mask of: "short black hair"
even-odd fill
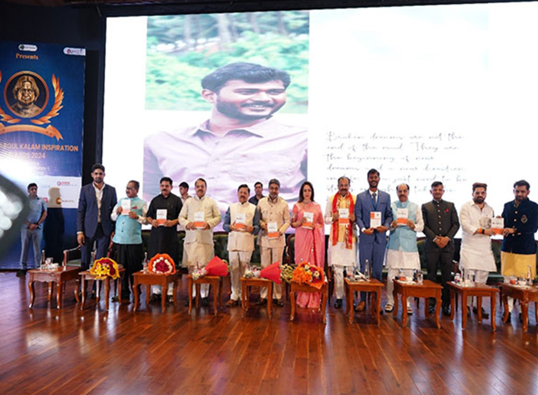
[[[195,186],[197,182],[200,181],[202,181],[205,185],[207,189],[207,184],[206,180],[202,178],[198,178],[195,182]]]
[[[239,186],[237,190],[238,191],[242,188],[247,188],[247,189],[250,194],[250,189],[247,184],[243,184],[239,185]]]
[[[102,164],[98,163],[97,163],[93,165],[91,169],[91,173],[92,173],[96,170],[99,169],[103,171],[104,172],[105,172],[105,168]]]
[[[516,182],[515,181],[513,188],[514,186],[514,190],[517,186],[524,186],[528,189],[526,190],[530,190],[530,184],[525,180],[520,180]]]
[[[27,190],[28,190],[33,187],[39,188],[38,187],[36,183],[30,183],[29,185],[28,183]]]
[[[405,183],[400,183],[402,184],[398,184],[396,187],[396,191],[398,192],[398,190],[399,186],[404,185],[406,186],[408,191],[410,190],[410,189],[409,185]]]
[[[268,186],[269,184],[269,188],[272,184],[276,184],[280,189],[280,184],[279,180],[274,178],[275,179],[272,179],[270,180]]]
[[[444,187],[442,182],[438,181],[434,181],[431,185],[431,189],[432,188],[440,186]]]
[[[476,182],[472,185],[472,189],[473,193],[477,188],[485,188],[483,189],[487,190],[487,184],[485,183]]]
[[[138,181],[134,180],[131,180],[127,183],[130,184],[128,183],[132,183],[134,184],[134,188],[138,191],[140,186],[140,183]]]
[[[242,62],[235,63],[232,63],[219,68],[203,78],[201,84],[203,89],[207,89],[213,92],[218,93],[223,86],[230,80],[241,80],[250,83],[262,83],[277,80],[282,81],[284,88],[288,87],[291,80],[289,74],[285,71],[263,66],[257,64]]]
[[[184,181],[180,183],[179,186],[180,187],[184,188],[189,189],[189,184],[186,182]]]
[[[380,176],[380,174],[378,170],[372,168],[372,169],[369,170],[367,174],[367,177],[371,176],[369,175],[378,174],[376,175]]]
[[[161,184],[164,180],[164,182],[168,182],[172,187],[173,183],[173,180],[169,177],[166,176],[161,178],[159,184]]]
[[[338,178],[337,183],[340,184],[340,181],[344,179],[346,179],[350,185],[351,181],[350,178],[346,176],[342,176]]]
[[[254,187],[257,187],[259,184],[263,189],[263,183],[259,181],[257,181],[254,185]]]

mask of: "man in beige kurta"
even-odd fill
[[[187,251],[189,273],[191,273],[197,268],[205,267],[210,259],[214,257],[213,228],[220,223],[221,216],[216,202],[206,195],[207,185],[204,179],[200,178],[195,182],[196,194],[193,198],[187,200],[180,213],[179,218],[179,223],[185,227],[186,233],[184,247]],[[207,298],[209,285],[204,283],[201,287],[202,304],[208,304]]]
[[[279,196],[280,183],[276,178],[269,181],[269,196],[262,198],[258,204],[258,208],[260,215],[260,225],[262,230],[260,234],[259,241],[261,256],[261,264],[263,268],[275,262],[281,262],[285,246],[285,233],[291,223],[288,203]],[[281,284],[276,284],[273,288],[273,299],[277,299],[277,306],[283,306],[281,288]],[[261,303],[265,303],[267,296],[267,288],[261,289]]]

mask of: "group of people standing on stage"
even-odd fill
[[[398,274],[409,278],[421,268],[417,244],[417,232],[424,232],[428,280],[437,281],[437,270],[441,271],[443,314],[450,314],[447,282],[451,280],[453,255],[455,250],[454,238],[461,225],[462,235],[460,267],[474,276],[476,283],[486,283],[489,272],[497,270],[491,248],[491,238],[496,232],[490,225],[495,211],[486,203],[487,185],[479,182],[472,185],[472,200],[462,206],[459,217],[454,204],[443,200],[444,188],[439,180],[431,184],[432,200],[420,206],[409,200],[409,185],[404,183],[396,186],[397,200],[391,202],[390,194],[378,189],[380,173],[372,168],[367,175],[369,188],[355,197],[349,192],[351,180],[345,176],[338,178],[338,192],[328,199],[324,216],[320,205],[314,201],[314,187],[308,180],[302,184],[297,202],[290,213],[288,203],[279,195],[280,183],[276,178],[269,181],[269,196],[263,196],[263,184],[256,182],[254,196],[250,197],[250,187],[246,184],[238,185],[237,202],[230,205],[225,213],[223,227],[229,234],[227,245],[231,270],[231,295],[228,306],[238,305],[241,295],[239,280],[249,266],[257,234],[262,268],[282,259],[286,243],[285,234],[290,225],[295,231],[295,263],[306,262],[323,268],[325,264],[325,224],[330,226],[327,256],[334,280],[335,308],[341,308],[344,295],[344,272],[351,273],[357,268],[364,273],[367,264],[373,278],[381,281],[384,262],[388,268],[386,312],[393,311],[392,281]],[[101,164],[95,164],[92,169],[93,182],[82,187],[79,200],[77,227],[77,239],[82,248],[82,268],[88,269],[95,243],[96,259],[105,256],[111,240],[116,244],[118,262],[126,268],[122,298],[129,298],[133,273],[142,269],[144,257],[141,224],[151,224],[148,248],[148,257],[167,252],[178,265],[180,260],[191,272],[206,265],[214,255],[213,230],[222,220],[217,203],[206,194],[208,185],[202,177],[195,181],[195,196],[188,196],[188,183],[180,183],[180,197],[172,194],[173,182],[168,176],[160,180],[160,193],[148,204],[138,197],[139,185],[138,181],[129,181],[126,187],[126,196],[118,201],[114,187],[104,184],[105,170]],[[534,235],[538,230],[538,205],[528,199],[531,186],[522,179],[514,184],[514,200],[505,204],[502,214],[505,226],[497,232],[503,235],[501,273],[505,276],[536,277],[536,245]],[[23,233],[23,243],[47,215],[35,210],[43,205],[35,204]],[[319,308],[320,296],[315,294],[299,294],[297,302],[302,307]],[[272,297],[278,306],[283,306],[281,286],[276,284],[272,296],[262,290],[260,304],[266,303],[268,297]],[[179,257],[178,225],[186,232],[183,257]],[[366,295],[361,293],[355,311],[365,310]],[[37,187],[33,184],[29,185],[30,200],[37,199]],[[161,291],[159,287],[152,287],[152,299],[159,299]],[[201,290],[202,304],[208,304],[206,285]],[[469,315],[473,304],[470,299],[467,304]],[[430,311],[434,310],[435,300],[430,300]],[[407,313],[413,312],[408,300]],[[510,314],[514,305],[510,300]]]

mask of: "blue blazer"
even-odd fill
[[[389,228],[393,218],[390,199],[390,195],[388,193],[378,190],[377,202],[376,207],[373,206],[369,190],[367,190],[357,195],[355,207],[355,212],[356,222],[360,236],[359,243],[372,244],[376,241],[381,244],[386,244],[386,232],[380,233],[376,231],[371,236],[360,232],[363,228],[367,229],[370,228],[370,212],[377,211],[381,212],[381,222],[385,227]]]
[[[94,190],[93,183],[89,183],[81,188],[78,207],[77,220],[77,232],[83,232],[86,237],[94,238],[98,224],[98,212],[97,201]],[[101,202],[101,221],[103,233],[109,237],[114,229],[114,223],[111,219],[110,216],[114,207],[117,203],[117,195],[114,187],[105,184]]]

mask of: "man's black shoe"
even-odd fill
[[[266,305],[267,303],[267,299],[263,298],[258,301],[258,305]]]
[[[209,301],[208,297],[204,297],[206,298],[201,298],[201,304],[204,308],[205,307],[209,306]]]
[[[167,302],[171,304],[175,303],[174,302],[174,298],[173,295],[168,295],[167,298]]]
[[[444,315],[448,315],[448,317],[451,313],[450,307],[448,306],[444,306],[442,309]]]
[[[519,320],[521,324],[523,320],[522,319],[522,313],[519,313]]]
[[[428,309],[428,313],[431,314],[435,314],[436,307],[434,306],[436,305],[430,305]]]
[[[22,269],[21,269],[17,271],[16,276],[19,277],[24,277],[26,274],[26,270]]]
[[[150,298],[150,303],[154,303],[160,301],[161,299],[161,294],[152,294]]]
[[[487,313],[482,307],[482,318],[484,319],[488,319],[489,317],[489,313]],[[478,316],[478,311],[477,307],[473,307],[473,313],[477,314]]]
[[[188,297],[185,301],[185,307],[188,307],[189,305],[189,301]]]
[[[342,299],[336,299],[335,303],[334,304],[334,308],[336,309],[340,309],[342,306]]]
[[[509,312],[508,315],[506,323],[510,323],[511,321],[511,312]]]

